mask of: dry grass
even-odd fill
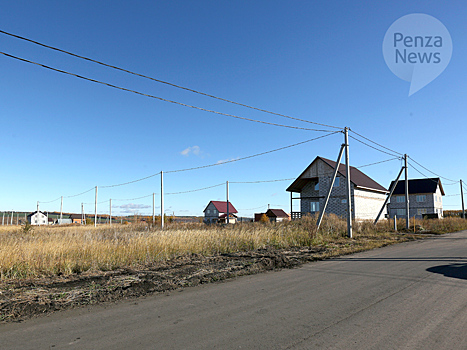
[[[207,256],[223,253],[252,250],[269,247],[278,248],[287,248],[301,246],[319,246],[327,248],[324,256],[330,256],[374,248],[402,240],[402,236],[391,233],[392,225],[385,220],[375,226],[368,222],[354,223],[355,233],[353,240],[346,238],[346,222],[331,215],[325,219],[319,232],[315,230],[316,218],[310,217],[294,222],[279,224],[240,224],[233,227],[206,226],[202,224],[180,225],[169,226],[166,230],[152,229],[145,226],[127,225],[100,226],[96,228],[87,226],[51,227],[35,227],[28,231],[18,226],[0,226],[0,279],[11,279],[73,274],[88,271],[106,271],[124,267],[146,265],[187,254],[199,254]],[[455,218],[440,220],[427,220],[416,224],[435,233],[451,232],[467,228],[467,221]],[[401,220],[398,227],[405,227]]]

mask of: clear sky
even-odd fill
[[[223,1],[27,1],[17,0],[0,3],[0,29],[69,51],[159,79],[246,104],[303,119],[350,129],[398,152],[406,153],[425,167],[449,179],[467,179],[467,167],[464,158],[467,65],[466,30],[467,7],[464,1]],[[38,200],[44,202],[81,193],[96,186],[112,185],[141,178],[158,172],[201,166],[260,153],[324,135],[320,132],[292,129],[250,122],[196,110],[119,90],[55,72],[0,55],[1,173],[0,210],[34,211]],[[435,17],[443,23],[451,34],[453,46],[452,59],[444,72],[424,88],[409,97],[409,83],[398,78],[387,67],[382,54],[383,37],[391,24],[400,17],[412,13],[424,13]],[[233,105],[94,64],[5,35],[0,33],[0,51],[91,78],[164,98],[243,117],[313,129],[312,124],[295,121]],[[165,193],[194,190],[230,181],[243,182],[296,178],[317,155],[335,160],[344,138],[340,133],[326,138],[262,156],[199,170],[165,174]],[[230,184],[230,199],[243,217],[271,206],[290,210],[289,195],[285,190],[292,181],[250,184]],[[99,202],[115,199],[113,213],[152,214],[152,197],[123,201],[160,192],[160,176],[124,186],[99,189]],[[203,191],[165,196],[166,211],[180,215],[201,215],[209,200],[225,200],[225,185]],[[350,164],[358,166],[393,158],[350,139]],[[399,171],[402,162],[395,160],[361,169],[386,188]],[[95,194],[91,191],[83,195],[64,199],[64,212],[80,212],[81,203],[93,203]],[[445,209],[460,209],[459,186],[442,180],[448,197],[444,198]],[[41,204],[41,209],[52,211],[60,209],[60,200]],[[108,201],[99,205],[99,213],[108,213]],[[408,168],[410,178],[424,177],[412,168]],[[93,212],[93,204],[85,204],[85,212]]]

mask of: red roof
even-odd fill
[[[227,213],[227,202],[223,201],[210,201],[210,203],[208,205],[208,207],[211,202],[219,212],[220,213]],[[233,203],[229,202],[229,213],[238,213],[238,212],[232,204]]]
[[[283,211],[285,210],[279,209],[268,209],[268,210],[266,213],[267,216],[270,217],[287,218],[290,216],[288,214]]]

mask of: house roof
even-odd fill
[[[27,215],[27,217],[30,217],[37,213],[37,210]],[[47,215],[43,212],[41,211],[40,211],[38,212],[42,214],[45,216]]]
[[[69,214],[68,217],[74,220],[77,219],[79,220],[82,219],[82,214]]]
[[[211,202],[219,212],[220,213],[226,213],[227,211],[227,202],[225,201],[211,201],[208,203],[208,207]],[[238,213],[238,212],[229,200],[229,214],[232,213]],[[207,207],[206,207],[203,212],[206,211]]]
[[[281,209],[268,209],[268,210],[266,213],[267,216],[270,217],[287,218],[290,216],[283,210]]]
[[[439,185],[441,194],[445,195],[444,189],[443,189],[440,178],[425,178],[423,179],[409,179],[408,184],[409,190],[409,194],[424,193],[435,193]],[[401,195],[405,194],[405,180],[400,180],[397,184],[393,193],[393,195]],[[391,181],[390,187],[393,185],[394,181]]]
[[[357,187],[364,188],[381,192],[388,193],[387,189],[382,186],[365,174],[358,169],[354,167],[350,166],[350,179],[353,184]],[[307,178],[302,177],[313,164],[319,159],[328,164],[331,168],[335,169],[336,163],[337,162],[318,156],[313,161],[300,175],[285,191],[292,192],[300,192],[303,188],[308,182],[313,181],[313,179]],[[346,171],[345,164],[340,163],[338,169],[338,174],[345,178]]]

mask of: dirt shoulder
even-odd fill
[[[148,266],[134,267],[105,272],[90,272],[68,276],[58,276],[42,278],[0,281],[0,322],[21,321],[35,316],[86,305],[132,298],[184,288],[201,284],[220,281],[238,276],[254,274],[270,270],[296,267],[308,262],[325,259],[330,257],[358,252],[395,243],[419,239],[430,236],[408,235],[400,235],[389,241],[385,240],[380,242],[362,240],[349,242],[345,241],[318,247],[297,247],[289,249],[275,249],[271,248],[211,256],[191,255],[183,256]]]

